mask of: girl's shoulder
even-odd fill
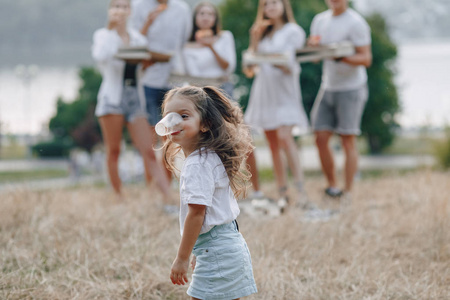
[[[94,39],[102,39],[100,40],[106,39],[108,40],[112,38],[120,38],[116,30],[109,29],[105,27],[104,27],[96,30],[93,35]]]
[[[234,42],[234,37],[232,33],[230,31],[226,30],[222,30],[218,33],[217,37],[217,41],[215,42],[225,43],[229,43]]]
[[[227,38],[226,39],[232,38],[233,39],[234,37],[231,31],[225,30],[221,30],[218,35],[219,38],[225,38],[223,39]]]
[[[194,151],[185,159],[185,164],[205,163],[219,159],[220,160],[219,156],[213,151],[206,149],[202,148]]]
[[[206,174],[210,172],[214,172],[217,166],[221,165],[222,163],[219,156],[213,151],[205,150],[201,151],[196,151],[187,157],[184,163],[183,169],[187,172],[195,172],[202,173]]]
[[[302,27],[296,23],[288,22],[290,23],[286,23],[283,28],[283,31],[285,31],[289,33],[304,33],[304,31]]]

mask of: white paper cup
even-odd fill
[[[181,122],[183,121],[182,117],[178,113],[172,112],[168,114],[163,118],[163,119],[156,124],[155,129],[156,133],[160,136],[164,136],[180,130],[181,128]]]

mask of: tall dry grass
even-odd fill
[[[286,215],[273,219],[251,219],[243,214],[239,218],[240,228],[251,250],[255,277],[260,292],[246,299],[450,299],[450,174],[423,171],[401,177],[394,174],[384,178],[364,180],[357,183],[352,205],[336,217],[327,222],[301,222],[301,211],[292,208]],[[168,277],[170,265],[175,257],[180,236],[177,219],[162,214],[155,205],[159,197],[154,190],[149,191],[139,185],[126,188],[128,200],[125,204],[114,204],[110,192],[99,188],[84,188],[35,192],[24,190],[0,195],[0,299],[186,299],[186,287],[173,286]],[[320,205],[327,205],[320,201],[323,183],[321,179],[310,179],[305,185],[310,197]],[[274,185],[265,185],[266,191],[275,190]]]

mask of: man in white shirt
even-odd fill
[[[370,27],[360,14],[348,7],[348,0],[325,0],[329,9],[315,16],[311,25],[311,35],[308,42],[309,46],[323,45],[345,41],[351,41],[355,47],[355,54],[350,56],[324,60],[323,65],[321,87],[312,111],[312,124],[316,137],[316,141],[323,171],[327,179],[328,183],[325,193],[333,197],[339,197],[344,193],[337,187],[333,155],[329,147],[329,141],[334,132],[340,135],[345,155],[345,185],[344,192],[350,192],[357,169],[358,155],[356,144],[356,136],[360,134],[360,124],[366,101],[368,97],[367,86],[367,75],[366,68],[370,66],[372,62]]]
[[[167,54],[174,56],[183,46],[188,39],[191,31],[191,15],[189,6],[183,0],[135,0],[132,8],[131,27],[139,31],[147,37],[149,50],[155,52]],[[161,106],[164,95],[169,89],[169,84],[168,80],[172,69],[172,61],[164,62],[147,61],[143,63],[145,71],[141,81],[144,87],[146,102],[147,113],[149,114],[149,123],[153,128],[161,118]]]

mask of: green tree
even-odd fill
[[[97,94],[101,83],[101,76],[93,67],[84,67],[80,69],[79,74],[82,84],[79,90],[77,98],[72,102],[67,102],[60,98],[58,99],[57,104],[56,115],[52,117],[49,123],[49,128],[53,134],[56,141],[62,140],[66,141],[70,140],[75,145],[90,152],[97,143],[101,141],[101,135],[98,123],[94,115],[94,111],[96,103]]]
[[[380,153],[383,149],[392,144],[395,137],[395,131],[399,126],[395,120],[395,114],[400,110],[397,89],[394,83],[394,65],[397,54],[397,48],[388,35],[385,21],[383,17],[377,13],[368,17],[367,19],[372,31],[372,46],[373,60],[372,65],[368,70],[368,75],[369,97],[362,120],[362,131],[367,140],[369,148],[371,153]]]
[[[393,65],[396,54],[396,48],[389,38],[384,20],[379,14],[368,17],[368,22],[371,27],[372,33],[373,65],[368,69],[370,97],[362,120],[362,128],[363,134],[367,139],[371,153],[377,153],[392,143],[394,136],[394,129],[398,126],[393,118],[399,109],[397,91],[393,81]],[[242,73],[241,65],[242,51],[248,48],[249,38],[249,30],[255,19],[257,10],[258,0],[225,0],[220,7],[224,29],[230,30],[235,37],[238,63],[237,72],[238,80],[236,87],[240,102],[245,109],[247,103],[252,80],[245,77]],[[306,63],[302,65],[301,82],[303,105],[309,115],[321,82],[321,64]],[[327,9],[324,1],[309,0],[291,1],[296,20],[309,36],[311,21],[315,15]]]

